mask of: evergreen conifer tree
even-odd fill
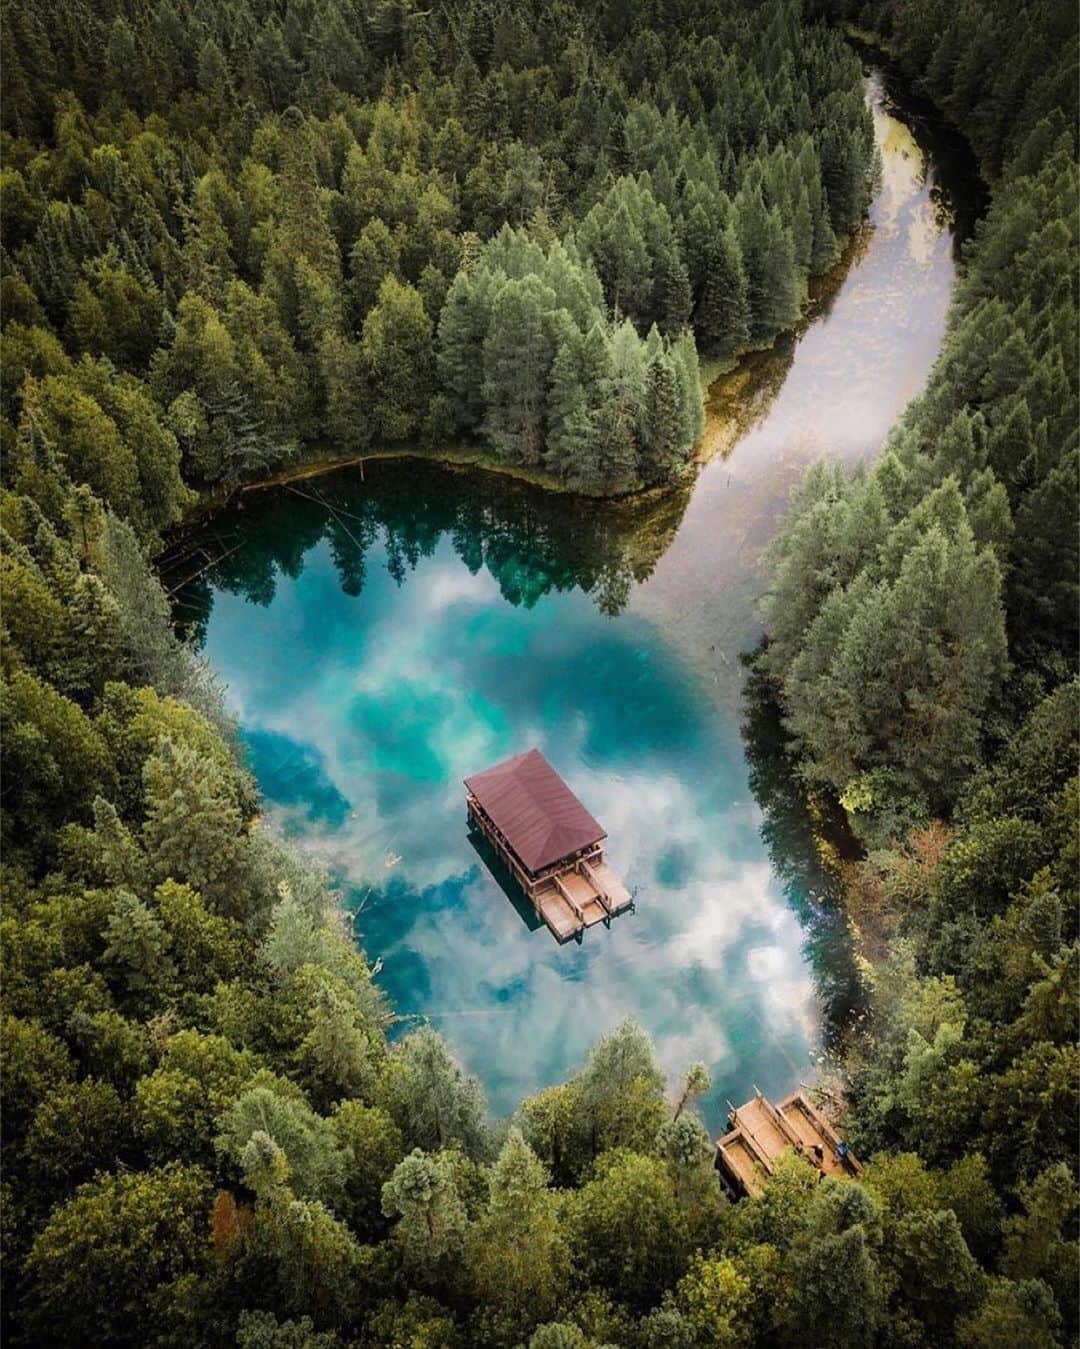
[[[766,344],[781,332],[793,327],[799,318],[801,301],[800,286],[791,238],[784,226],[776,207],[766,208],[759,187],[739,193],[735,203],[735,223],[747,285],[748,325],[750,340],[756,345]]]
[[[748,288],[734,227],[730,226],[713,240],[705,263],[703,279],[693,317],[694,330],[704,350],[723,357],[739,352],[750,341]]]
[[[544,442],[548,380],[554,355],[554,336],[548,316],[555,306],[555,293],[535,276],[506,280],[494,297],[490,324],[483,346],[484,431],[499,456],[508,463],[539,464]]]

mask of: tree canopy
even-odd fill
[[[241,485],[327,436],[343,450],[476,436],[496,461],[589,492],[620,493],[677,479],[703,426],[698,350],[727,361],[797,322],[808,286],[860,224],[872,175],[872,140],[857,56],[812,5],[568,3],[161,2],[61,6],[36,0],[5,8],[0,515],[2,808],[3,1334],[11,1344],[482,1347],[1055,1345],[1077,1338],[1077,1061],[1076,310],[1075,13],[1059,4],[828,3],[828,14],[872,26],[966,129],[994,186],[992,207],[968,253],[941,359],[874,466],[849,474],[819,468],[799,487],[775,548],[770,637],[755,678],[782,701],[797,792],[840,803],[868,851],[845,865],[847,912],[859,936],[882,933],[865,1015],[843,1045],[852,1142],[870,1162],[862,1182],[823,1180],[795,1156],[782,1159],[758,1198],[725,1202],[694,1105],[709,1079],[695,1063],[669,1097],[647,1036],[631,1021],[606,1031],[575,1075],[492,1121],[479,1086],[432,1027],[391,1038],[389,1008],[328,884],[260,821],[259,796],[212,677],[176,633],[150,559],[202,493]],[[529,604],[576,570],[601,577],[607,560],[552,537],[550,572],[524,581],[512,561],[515,532],[539,527],[491,508],[482,538],[504,594]],[[393,536],[404,559],[476,502],[437,502]],[[330,539],[351,586],[362,585],[363,543],[338,529]],[[253,594],[273,586],[273,556],[245,574]]]

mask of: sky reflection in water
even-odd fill
[[[807,1076],[820,1035],[820,953],[816,972],[804,949],[805,870],[770,857],[739,731],[740,653],[756,634],[757,558],[796,471],[826,448],[850,457],[876,449],[904,399],[919,387],[937,349],[952,278],[952,249],[936,186],[925,178],[916,142],[879,108],[876,120],[886,168],[869,239],[828,309],[796,346],[761,358],[754,376],[761,417],[730,456],[702,472],[686,511],[611,527],[609,576],[624,574],[630,602],[617,618],[600,612],[596,566],[578,557],[582,522],[555,527],[565,507],[524,493],[502,518],[477,523],[476,485],[453,475],[380,464],[345,495],[376,510],[366,524],[283,498],[239,522],[263,568],[239,558],[214,583],[205,650],[228,686],[271,817],[342,879],[363,947],[383,964],[380,979],[407,1028],[426,1016],[450,1037],[469,1070],[482,1077],[494,1111],[506,1114],[526,1093],[566,1078],[601,1033],[632,1014],[654,1038],[662,1066],[674,1074],[699,1057],[711,1065],[715,1085],[705,1109],[711,1127],[721,1125],[723,1098],[784,1091]],[[468,842],[461,778],[531,744],[541,748],[609,831],[610,859],[639,894],[637,911],[560,949],[544,929],[531,932]],[[462,498],[448,522],[426,516],[432,491]],[[343,589],[342,530],[358,545]],[[401,530],[424,536],[401,567]],[[505,598],[544,591],[531,606]]]
[[[877,71],[867,84],[883,171],[866,230],[840,283],[828,287],[808,328],[796,339],[780,339],[773,350],[753,356],[732,376],[718,381],[710,392],[708,439],[722,447],[730,443],[732,425],[740,431],[733,451],[718,454],[700,473],[678,534],[648,581],[631,596],[631,608],[664,624],[666,634],[695,668],[706,669],[728,703],[738,696],[738,653],[753,645],[761,629],[755,602],[761,590],[760,553],[772,537],[792,490],[810,464],[825,456],[852,462],[877,454],[907,401],[921,390],[942,342],[955,271],[956,230],[970,231],[979,202],[969,150],[946,127],[923,120],[927,110],[914,104]]]
[[[758,834],[759,812],[749,792],[739,739],[646,621],[604,618],[581,591],[549,597],[531,610],[510,605],[486,570],[470,576],[446,540],[398,588],[372,550],[367,582],[357,600],[343,593],[326,543],[308,552],[300,578],[280,583],[268,610],[221,593],[216,597],[208,650],[231,690],[272,815],[351,884],[363,946],[384,963],[381,981],[400,1011],[427,1015],[451,1035],[467,1063],[484,1078],[496,1110],[509,1110],[525,1092],[563,1077],[600,1033],[628,1013],[637,1016],[656,1038],[665,1068],[704,1057],[732,1089],[750,1073],[763,1087],[780,1089],[798,1073],[814,1036],[817,1013],[797,920],[780,896]],[[532,743],[543,749],[610,832],[612,858],[640,893],[638,912],[561,949],[544,930],[531,933],[481,864],[466,837],[462,777]]]

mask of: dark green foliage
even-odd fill
[[[577,1266],[584,1272],[590,1286],[599,1286],[617,1300],[642,1311],[658,1301],[663,1291],[681,1275],[687,1252],[687,1232],[670,1175],[659,1160],[616,1151],[605,1155],[593,1179],[585,1184],[576,1197],[574,1210],[570,1219],[572,1248]]]
[[[766,207],[760,188],[748,185],[735,200],[733,218],[746,288],[747,321],[750,340],[756,345],[766,344],[776,334],[793,326],[799,317],[802,297],[792,238],[784,226],[778,207]],[[734,272],[736,289],[738,272]]]
[[[721,356],[729,356],[749,344],[749,299],[741,249],[733,227],[729,226],[710,240],[703,267],[703,277],[699,296],[693,317],[695,331],[704,351]]]
[[[35,1112],[26,1137],[26,1165],[33,1179],[48,1192],[61,1193],[71,1185],[101,1169],[108,1169],[123,1153],[127,1140],[127,1123],[123,1106],[117,1093],[110,1085],[88,1078],[76,1083],[66,1084],[44,1098]]]
[[[440,7],[420,13],[334,3],[314,17],[292,5],[271,15],[255,0],[230,15],[193,15],[164,2],[138,14],[86,11],[64,23],[34,9],[9,26],[3,124],[10,148],[5,169],[5,401],[49,406],[23,435],[64,442],[55,472],[86,482],[144,534],[170,525],[184,502],[174,475],[179,450],[188,482],[238,487],[324,434],[345,450],[484,430],[501,460],[547,470],[591,493],[638,487],[639,429],[600,395],[556,447],[543,408],[552,355],[563,338],[507,294],[499,304],[490,370],[461,366],[492,320],[462,319],[456,281],[472,273],[479,243],[507,226],[528,232],[545,253],[561,237],[571,268],[592,262],[602,284],[588,285],[590,313],[556,284],[554,291],[581,331],[630,317],[641,336],[653,325],[673,339],[692,321],[708,349],[727,356],[770,340],[798,319],[807,276],[824,268],[866,207],[872,145],[857,61],[836,32],[802,23],[783,0],[769,0],[770,23],[730,5],[609,23],[601,5],[530,5],[505,23],[475,4],[462,20]],[[149,384],[159,443],[151,446],[92,391],[48,383],[70,371],[63,350],[130,373],[132,398]],[[541,256],[531,255],[501,280],[554,284]],[[725,231],[734,219],[748,287]],[[514,363],[529,359],[532,377],[518,385]],[[685,443],[687,416],[668,435]],[[438,330],[441,350],[436,369],[430,337]]]
[[[804,1335],[813,1343],[830,1343],[840,1349],[857,1349],[874,1344],[881,1313],[880,1275],[861,1226],[852,1226],[838,1233],[826,1233],[809,1239],[798,1249],[792,1262],[793,1283],[787,1337],[789,1343],[805,1342]]]
[[[781,1162],[760,1200],[722,1207],[702,1126],[688,1110],[700,1072],[672,1107],[646,1038],[630,1023],[603,1037],[577,1076],[526,1101],[501,1150],[478,1087],[430,1028],[386,1044],[387,1009],[326,885],[255,824],[259,805],[210,680],[170,631],[168,603],[146,562],[204,486],[237,487],[325,433],[344,449],[455,432],[483,436],[495,457],[590,492],[621,492],[678,478],[704,425],[696,344],[729,359],[798,322],[808,278],[831,264],[866,204],[872,145],[856,57],[792,4],[584,5],[187,5],[166,0],[141,8],[22,5],[5,12],[3,339],[3,951],[4,1335],[13,1345],[482,1346],[1048,1345],[1076,1338],[1076,689],[1061,682],[1075,655],[1075,176],[1069,58],[1076,18],[1045,4],[1021,13],[876,2],[862,17],[892,28],[899,53],[963,119],[999,187],[969,259],[939,369],[876,468],[850,478],[819,470],[800,492],[781,544],[769,672],[782,681],[810,779],[842,795],[856,825],[881,845],[863,866],[902,912],[891,959],[875,972],[871,1018],[847,1054],[856,1142],[877,1157],[863,1185],[817,1181],[802,1161]],[[521,600],[514,531],[537,526],[491,514],[488,564]],[[931,812],[953,817],[935,855],[900,835]],[[363,545],[336,526],[331,545],[362,583]],[[382,523],[369,511],[355,525],[366,542]]]
[[[57,1208],[35,1238],[26,1265],[28,1323],[38,1343],[64,1343],[74,1338],[85,1344],[138,1345],[149,1337],[162,1341],[182,1339],[190,1332],[194,1282],[209,1269],[209,1251],[206,1237],[211,1191],[205,1172],[173,1165],[157,1170],[107,1176],[79,1188],[72,1199]]]
[[[434,376],[434,353],[432,341],[432,324],[420,295],[413,287],[387,275],[379,288],[377,302],[364,319],[360,349],[370,393],[370,409],[376,436],[391,441],[404,439],[416,431],[427,409]]]

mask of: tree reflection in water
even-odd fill
[[[204,632],[215,588],[264,606],[273,602],[277,576],[299,577],[308,551],[327,539],[344,593],[356,597],[364,588],[367,553],[378,539],[385,543],[388,570],[398,583],[447,536],[471,574],[485,568],[496,581],[503,598],[515,606],[531,607],[546,594],[578,589],[591,596],[602,614],[615,615],[623,610],[633,584],[646,579],[678,529],[691,490],[689,485],[613,503],[550,493],[499,475],[452,469],[415,459],[368,462],[363,471],[348,469],[244,495],[239,504],[206,524],[199,540],[208,554],[222,553],[222,562],[180,591],[176,618],[198,645]]]
[[[793,744],[784,727],[774,686],[751,666],[744,690],[743,740],[751,790],[763,814],[761,834],[788,904],[800,920],[805,934],[804,954],[813,972],[823,1014],[823,1041],[826,1049],[835,1049],[864,1006],[865,994],[846,915],[838,897],[838,881],[831,859],[856,855],[858,845],[848,831],[838,805],[810,795],[800,774]]]

